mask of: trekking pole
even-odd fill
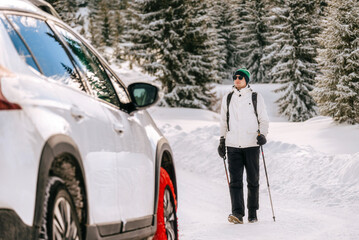
[[[275,218],[273,206],[271,195],[269,182],[268,177],[267,170],[266,166],[265,159],[263,151],[263,146],[259,146],[261,147],[262,157],[264,165],[265,172],[266,176],[267,184],[269,194],[270,200],[272,211],[273,219],[275,223]]]
[[[228,175],[227,168],[225,161],[226,160],[226,156],[223,157],[223,158],[225,170],[227,179],[228,187],[230,187]]]

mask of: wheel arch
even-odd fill
[[[174,188],[176,199],[178,202],[177,182],[176,178],[176,174],[174,162],[173,155],[171,148],[166,138],[161,138],[158,142],[156,152],[156,183],[155,194],[156,198],[155,205],[155,213],[157,212],[158,202],[159,187],[160,179],[160,171],[161,167],[165,169],[169,175],[171,179]]]
[[[83,211],[82,215],[84,219],[83,219],[82,223],[88,224],[89,219],[88,216],[88,211],[86,182],[82,160],[79,149],[74,141],[70,137],[65,135],[60,134],[51,136],[45,143],[42,152],[39,164],[36,192],[35,208],[33,225],[34,229],[34,239],[38,239],[43,213],[44,212],[43,205],[44,199],[45,201],[46,188],[48,180],[51,175],[56,176],[52,171],[53,165],[57,157],[62,156],[69,157],[76,170],[75,171],[76,177],[78,178],[80,187],[82,188],[83,194]]]

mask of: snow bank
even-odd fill
[[[325,154],[317,152],[312,147],[298,147],[297,145],[284,143],[275,141],[270,141],[264,148],[266,156],[268,170],[270,173],[271,184],[274,191],[294,197],[311,200],[325,206],[354,205],[359,206],[359,177],[359,153],[353,154],[341,154],[337,155]],[[262,185],[264,183],[262,178]]]
[[[346,154],[348,153],[353,154],[359,152],[359,125],[336,124],[332,119],[333,118],[320,116],[307,120],[306,122],[292,123],[282,123],[274,122],[270,123],[270,131],[274,134],[270,134],[269,138],[278,141],[295,144],[302,146],[312,146],[316,151],[331,154]]]

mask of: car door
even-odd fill
[[[119,204],[119,210],[121,215],[127,222],[134,221],[139,218],[146,217],[151,225],[154,206],[155,176],[155,146],[151,143],[147,134],[151,134],[152,127],[150,125],[144,126],[141,117],[144,113],[142,110],[130,115],[120,109],[108,108],[107,112],[111,122],[122,124],[124,131],[116,136],[119,151],[118,154],[118,184],[119,190],[118,194]],[[111,71],[107,70],[107,73],[111,80],[122,104],[126,104],[130,101],[128,96],[124,87]]]
[[[117,209],[117,194],[116,147],[113,131],[109,126],[109,121],[99,102],[86,92],[86,87],[74,65],[73,59],[69,58],[67,51],[61,40],[44,20],[29,16],[11,15],[7,15],[8,18],[33,54],[38,70],[49,80],[46,84],[51,85],[51,94],[57,96],[57,118],[52,123],[51,119],[43,119],[49,121],[48,128],[58,125],[60,118],[63,129],[59,129],[60,133],[68,135],[74,140],[78,147],[83,160],[87,182],[87,189],[90,206],[96,206],[95,208],[90,207],[90,223],[94,223],[111,222],[119,217],[119,213]]]
[[[56,26],[57,31],[63,36],[75,60],[88,82],[89,88],[102,104],[102,108],[109,120],[108,127],[112,129],[115,140],[116,150],[116,165],[114,168],[118,174],[116,175],[117,187],[116,195],[117,206],[116,210],[119,214],[116,221],[122,221],[128,223],[137,218],[141,218],[145,216],[150,216],[152,221],[154,201],[154,164],[152,155],[154,154],[149,145],[148,139],[136,118],[128,115],[124,110],[124,106],[128,105],[130,101],[125,89],[115,78],[92,50],[80,39],[68,30],[60,26]]]

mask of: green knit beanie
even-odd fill
[[[234,76],[239,75],[244,77],[246,81],[246,83],[247,85],[250,80],[250,72],[245,68],[241,68],[237,70],[236,71],[234,74]]]

